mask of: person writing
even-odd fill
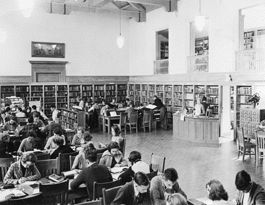
[[[41,177],[41,175],[39,171],[35,165],[35,163],[37,160],[37,158],[35,154],[33,153],[23,153],[19,161],[13,163],[8,170],[3,180],[5,184],[19,184],[23,183],[27,181],[32,181],[39,180]]]
[[[167,128],[167,109],[163,103],[162,103],[161,99],[158,98],[157,95],[154,95],[154,101],[153,105],[155,105],[158,107],[156,108],[160,110],[160,115],[161,127],[166,130]]]
[[[22,154],[22,152],[32,151],[34,150],[34,146],[35,144],[34,140],[36,137],[36,133],[32,130],[31,130],[27,133],[26,137],[27,135],[27,138],[23,139],[19,147],[17,152],[18,154]]]

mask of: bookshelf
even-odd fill
[[[127,84],[117,84],[117,101],[118,103],[122,102],[125,102],[127,94]]]
[[[57,85],[57,97],[56,95],[57,99],[56,101],[57,103],[57,109],[61,109],[63,108],[67,109],[68,107],[68,86],[66,85]]]
[[[93,85],[82,85],[82,98],[86,98],[87,102],[90,103],[93,101],[94,101],[93,98]]]
[[[147,101],[150,103],[153,103],[154,101],[155,89],[155,85],[153,84],[149,84],[148,87],[148,97]]]
[[[111,102],[113,98],[116,98],[116,85],[114,84],[110,85],[106,85],[106,93],[105,91],[106,95],[106,100],[107,102]]]
[[[134,102],[138,102],[136,101],[140,102],[141,98],[141,85],[139,84],[135,84],[135,97]]]
[[[186,107],[190,109],[193,109],[194,107],[194,95],[193,93],[194,89],[193,87],[195,86],[191,85],[184,85],[183,92],[183,100],[184,104],[182,104]]]
[[[55,105],[56,107],[56,90],[55,85],[44,85],[44,102],[43,100],[44,108],[44,112],[47,117],[51,117],[52,115],[51,111],[50,109],[51,105]]]
[[[205,85],[195,85],[194,88],[194,107],[197,102],[197,98],[201,98],[202,100],[203,95],[204,97],[206,93],[205,90]]]
[[[195,55],[207,55],[209,52],[209,37],[207,36],[208,37],[196,38],[195,41]]]
[[[61,109],[60,121],[61,125],[64,129],[71,129],[75,130],[77,126],[77,112],[65,109]]]
[[[40,101],[43,107],[43,85],[31,85],[30,90],[30,101]]]
[[[142,102],[147,102],[148,100],[148,86],[149,85],[145,84],[140,85],[142,86],[141,95],[141,102],[144,103]]]
[[[69,107],[70,109],[73,105],[77,105],[78,104],[77,99],[78,95],[79,97],[81,93],[80,92],[80,85],[69,85]]]
[[[164,85],[164,103],[167,108],[168,111],[172,111],[173,99],[173,85]]]
[[[9,97],[14,96],[15,96],[15,91],[14,86],[1,86],[1,98]]]
[[[128,95],[130,100],[134,101],[134,84],[129,84],[128,87],[129,88],[128,91]]]
[[[155,88],[156,90],[155,89],[157,97],[160,98],[163,103],[164,103],[164,86],[160,84],[156,84]]]
[[[16,95],[15,93],[16,97],[18,97],[22,98],[24,102],[29,100],[30,93],[29,90],[29,85],[16,85],[15,87]]]
[[[165,41],[161,41],[160,44],[160,59],[168,59],[169,54],[169,50],[168,47],[169,49],[168,42]]]
[[[102,85],[94,85],[94,101],[97,103],[101,103],[102,99],[106,98],[105,97],[105,86],[104,84]]]
[[[173,112],[177,111],[181,111],[183,106],[183,97],[182,92],[183,92],[182,90],[183,86],[181,85],[173,85],[173,103],[174,101],[173,106]]]
[[[218,115],[219,111],[219,86],[217,85],[207,85],[206,87],[206,91],[207,103],[209,104],[209,108],[213,109],[212,114],[217,115]]]

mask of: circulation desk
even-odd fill
[[[192,117],[185,116],[184,120],[182,120],[179,114],[173,114],[173,133],[174,137],[179,139],[188,141],[195,144],[205,146],[219,146],[220,127],[219,118],[208,117],[202,116],[196,118]]]

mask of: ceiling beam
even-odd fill
[[[100,8],[106,5],[107,4],[108,4],[113,0],[105,0],[99,3],[94,5],[95,7],[99,7]]]
[[[145,12],[146,10],[145,9],[142,5],[130,2],[129,3],[130,5],[136,9],[140,11]]]
[[[180,0],[113,0],[116,1],[128,2],[130,3],[143,4],[159,6],[164,7],[166,11],[170,12],[175,11],[177,11],[177,2]]]

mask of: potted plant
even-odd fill
[[[260,99],[260,97],[258,93],[256,93],[252,95],[247,98],[247,103],[249,103],[253,104],[254,109],[255,108],[257,104],[258,106]]]

